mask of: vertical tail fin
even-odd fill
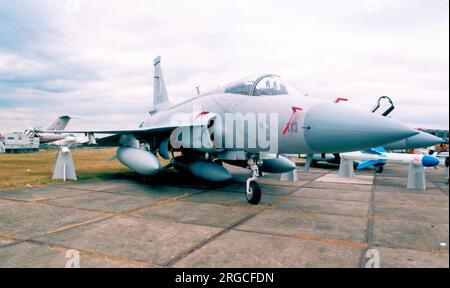
[[[159,56],[154,59],[154,83],[153,88],[154,86],[153,105],[153,111],[156,112],[156,110],[160,109],[167,105],[169,101],[167,90],[165,84],[161,67],[161,57]]]
[[[64,130],[68,124],[71,118],[70,116],[64,115],[65,116],[60,116],[46,129],[49,130]]]

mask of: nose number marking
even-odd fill
[[[302,111],[303,109],[299,107],[294,107],[296,106],[292,107],[291,108],[293,112],[288,122],[283,130],[282,134],[284,135],[288,132],[290,127],[291,127],[292,123],[292,122],[297,111]]]

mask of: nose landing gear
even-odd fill
[[[262,161],[258,160],[259,161],[249,160],[248,162],[252,177],[246,180],[246,191],[245,195],[247,200],[249,204],[255,205],[259,204],[261,199],[261,189],[258,183],[257,182],[258,176],[260,176],[258,164],[261,164],[262,166]]]

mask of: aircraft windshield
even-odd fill
[[[257,77],[247,78],[243,80],[231,83],[227,85],[224,92],[226,93],[246,95],[255,96],[270,96],[285,95],[289,94],[288,87],[280,77],[275,75],[263,75],[265,76]]]
[[[227,85],[225,89],[225,93],[235,94],[250,95],[251,89],[253,87],[254,81],[248,80],[243,80],[241,81],[233,82]]]

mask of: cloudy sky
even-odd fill
[[[449,128],[449,0],[352,0],[328,1],[210,0],[162,1],[134,0],[0,0],[0,131],[22,130],[35,126],[45,126],[57,116],[63,114],[75,116],[70,128],[133,128],[144,118],[151,105],[152,91],[152,61],[157,54],[163,57],[163,68],[170,97],[177,102],[194,96],[197,84],[204,91],[254,73],[275,73],[281,75],[304,94],[325,99],[348,97],[353,104],[369,108],[380,95],[388,95],[396,102],[395,119],[417,125]]]

